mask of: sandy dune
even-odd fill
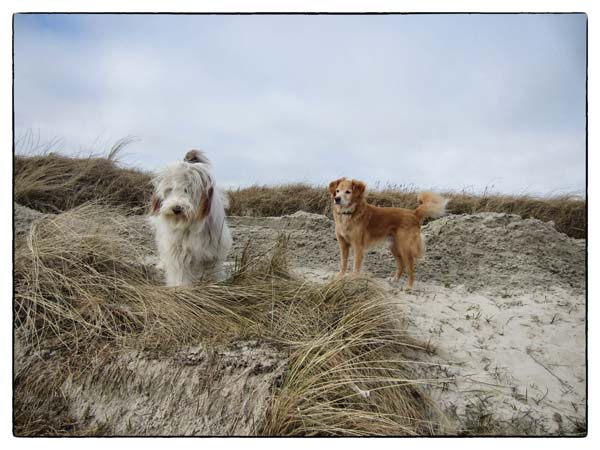
[[[439,377],[442,382],[427,388],[453,422],[458,432],[466,428],[487,433],[491,429],[503,434],[535,434],[574,433],[584,428],[586,411],[585,256],[585,241],[572,239],[556,231],[551,224],[507,214],[483,213],[474,215],[449,216],[429,223],[423,229],[427,247],[426,255],[417,267],[415,289],[410,293],[402,292],[400,284],[388,280],[394,269],[393,259],[386,248],[373,248],[366,256],[366,269],[377,283],[394,297],[405,314],[411,333],[429,344],[432,351],[431,360],[439,366],[423,366],[423,375]],[[333,232],[333,222],[326,217],[300,212],[291,216],[276,218],[231,217],[230,221],[237,251],[250,239],[254,245],[267,247],[277,232],[289,234],[289,256],[296,273],[314,281],[324,281],[337,273],[339,253]]]
[[[449,419],[449,432],[509,434],[577,434],[586,428],[586,256],[585,241],[570,238],[556,231],[552,224],[506,214],[483,213],[472,215],[452,215],[431,222],[422,228],[427,247],[426,255],[417,266],[415,288],[410,294],[403,291],[400,284],[388,280],[394,269],[394,260],[386,248],[374,248],[366,254],[365,271],[398,304],[411,334],[429,345],[428,363],[418,369],[423,377],[439,380],[425,387]],[[229,217],[234,243],[228,264],[233,265],[249,241],[257,253],[270,251],[279,233],[288,235],[288,258],[293,271],[299,276],[318,283],[327,280],[337,272],[339,254],[331,220],[324,216],[299,212],[290,216],[268,218],[248,217]],[[215,424],[191,417],[167,430],[160,429],[160,417],[153,417],[153,432],[234,434],[248,432],[248,421],[236,421],[235,427],[222,418]],[[255,390],[265,381],[280,377],[284,364],[280,356],[274,357],[267,370],[250,370],[254,362],[243,365],[243,378],[238,387],[224,376],[220,384],[236,391]],[[99,414],[107,416],[127,409],[123,403],[101,404],[93,387],[85,384],[68,388],[86,390],[85,398],[72,409],[87,414],[91,406]],[[203,368],[203,350],[183,349],[184,360],[162,361],[157,370],[167,378],[191,365]],[[17,234],[25,232],[39,213],[16,205],[15,224]],[[255,361],[254,353],[263,351],[259,343],[219,358]],[[142,231],[143,245],[152,248],[152,234],[144,217],[132,217],[132,226]],[[239,404],[238,408],[249,408],[248,417],[255,421],[270,394],[267,389],[254,404]],[[125,365],[141,373],[148,370],[148,355],[132,355]],[[18,370],[26,370],[29,359],[40,356],[21,354],[18,347],[14,358]],[[137,410],[158,411],[142,397],[134,395],[128,400],[137,402]],[[156,255],[150,253],[147,263],[157,264]],[[226,412],[229,403],[220,401],[220,408]],[[129,422],[139,420],[129,414]],[[166,396],[159,401],[170,401]]]

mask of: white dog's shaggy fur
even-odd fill
[[[228,205],[226,194],[215,186],[215,182],[209,171],[209,161],[201,151],[193,150],[186,155],[185,160],[165,168],[152,182],[155,188],[150,208],[151,221],[154,227],[157,246],[168,286],[186,286],[198,281],[213,280],[222,280],[225,276],[223,263],[231,247],[232,241],[230,231],[225,220],[225,209]]]

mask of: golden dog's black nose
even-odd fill
[[[341,200],[341,197],[335,197],[335,202],[336,204],[340,204]]]

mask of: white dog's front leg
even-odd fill
[[[219,261],[215,264],[214,269],[214,280],[218,282],[225,280],[226,276],[223,263],[222,261]]]
[[[223,261],[218,260],[216,261],[204,262],[198,265],[195,272],[195,279],[199,281],[213,281],[218,282],[224,280],[226,276],[224,268]]]
[[[166,278],[166,284],[171,287],[178,286],[187,286],[191,285],[193,281],[181,265],[171,265],[166,268],[165,272]]]

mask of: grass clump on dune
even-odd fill
[[[269,255],[255,256],[249,246],[240,258],[231,277],[226,282],[186,288],[164,288],[153,268],[142,263],[151,252],[144,238],[121,210],[99,205],[85,205],[34,223],[29,234],[15,243],[15,323],[19,355],[15,359],[15,434],[73,435],[114,434],[111,421],[90,428],[82,417],[73,417],[70,404],[86,392],[70,393],[64,387],[90,372],[102,355],[132,350],[173,353],[182,346],[200,343],[216,348],[244,339],[266,340],[288,354],[287,370],[280,385],[274,388],[270,405],[251,433],[258,435],[423,435],[443,432],[441,418],[419,385],[436,381],[414,379],[411,355],[418,354],[420,346],[404,333],[396,305],[389,303],[383,293],[365,279],[358,278],[321,284],[308,283],[290,276],[285,265],[285,239],[280,239]],[[113,362],[100,365],[114,375],[99,378],[105,389],[127,389],[127,368]],[[143,430],[132,430],[131,434],[143,434]],[[177,414],[199,414],[179,410]]]
[[[53,153],[36,156],[15,156],[14,161],[14,201],[24,206],[46,213],[58,213],[100,199],[111,205],[143,210],[147,206],[151,193],[151,175],[135,169],[124,168],[118,165],[116,159],[120,147],[116,147],[108,157],[93,156],[78,158],[72,158]]]

